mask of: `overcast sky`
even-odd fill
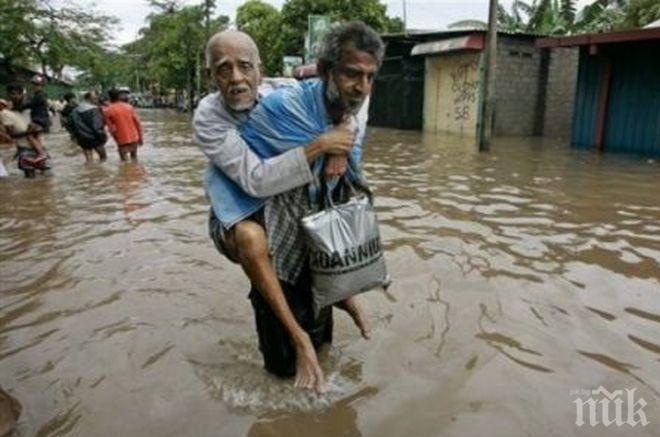
[[[417,29],[444,29],[450,23],[465,19],[479,19],[483,21],[487,21],[488,0],[406,0],[408,28]],[[91,6],[106,14],[117,16],[121,22],[121,28],[117,31],[115,40],[118,45],[134,40],[137,36],[138,30],[145,25],[145,18],[151,10],[146,0],[77,0],[78,3],[84,6]],[[227,15],[233,20],[235,16],[235,11],[245,1],[237,0],[218,0],[217,13]],[[403,0],[381,0],[387,7],[388,15],[403,17]],[[264,0],[280,9],[285,0]],[[185,4],[200,4],[203,0],[185,0]],[[500,0],[501,4],[509,7],[514,0]],[[578,0],[580,7],[594,0]]]

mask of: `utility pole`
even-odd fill
[[[205,0],[204,3],[205,30],[205,44],[210,39],[211,35],[211,13],[215,6],[215,0]],[[198,54],[196,58],[196,65],[197,87],[197,95],[201,97],[202,88],[201,81],[201,64],[200,59]]]
[[[407,9],[406,0],[402,0],[403,2],[403,25],[404,23],[403,30],[405,34],[407,30]]]
[[[477,139],[479,151],[489,151],[492,135],[492,129],[495,99],[495,76],[496,62],[497,40],[497,0],[490,0],[489,9],[489,16],[487,36],[482,58],[481,94],[477,135]]]

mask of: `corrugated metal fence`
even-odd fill
[[[608,151],[635,153],[660,156],[660,43],[652,42],[634,42],[611,45],[601,47],[599,55],[589,55],[587,46],[581,49],[577,91],[573,124],[572,141],[576,147],[591,148],[596,145],[599,106],[607,104],[604,122],[603,150]],[[608,63],[611,63],[611,77],[607,101],[602,98]]]

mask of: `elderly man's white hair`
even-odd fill
[[[251,50],[255,65],[259,65],[261,62],[258,47],[252,38],[246,33],[236,30],[225,30],[215,34],[208,40],[205,51],[206,57],[206,67],[212,69],[213,65],[213,48],[217,45],[225,42],[242,44],[246,44]]]

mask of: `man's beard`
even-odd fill
[[[356,115],[362,106],[363,100],[356,102],[351,102],[350,104],[346,104],[343,100],[335,82],[334,77],[331,76],[326,85],[325,95],[330,108],[336,111],[344,113],[346,115]]]
[[[251,102],[242,102],[233,104],[227,103],[227,104],[232,111],[238,112],[242,112],[249,111],[254,105],[254,101],[249,101]]]
[[[230,103],[229,101],[225,102],[228,107],[233,111],[238,112],[243,112],[251,110],[255,102],[253,98],[247,101],[234,103]],[[231,95],[232,90],[240,90],[246,92],[251,92],[250,88],[245,85],[232,86],[228,91]]]

